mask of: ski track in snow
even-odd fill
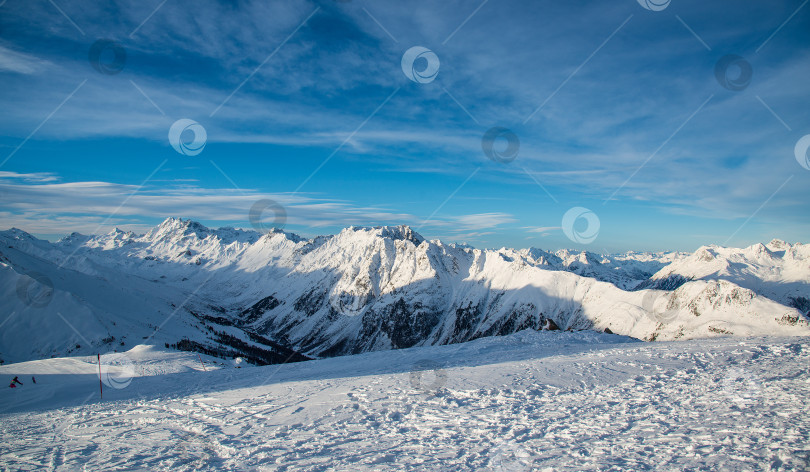
[[[0,466],[3,470],[276,470],[280,471],[435,470],[551,471],[610,470],[734,471],[755,470],[801,471],[810,469],[810,422],[805,401],[810,393],[810,342],[805,338],[725,338],[667,343],[638,343],[619,336],[524,332],[502,338],[484,339],[464,344],[374,353],[279,366],[252,367],[134,378],[129,388],[106,392],[103,403],[92,393],[98,384],[62,391],[42,380],[34,388],[55,389],[54,397],[13,405],[33,388],[5,389],[0,398],[13,412],[1,415]],[[410,373],[415,363],[427,360],[443,366],[439,372]],[[13,365],[0,367],[0,375],[25,374]],[[59,397],[75,406],[54,406]]]

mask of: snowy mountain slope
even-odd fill
[[[69,252],[19,231],[13,230],[0,234],[0,292],[3,296],[3,318],[0,336],[0,360],[11,362],[70,354],[86,354],[126,349],[145,340],[161,345],[187,339],[199,342],[214,338],[213,346],[238,355],[268,357],[275,361],[303,359],[282,346],[248,334],[231,326],[230,320],[219,320],[215,317],[202,315],[204,311],[212,312],[206,301],[190,291],[166,282],[157,275],[149,278],[146,272],[130,272],[125,269],[126,259],[103,256],[97,260]],[[236,336],[239,342],[227,337]],[[85,243],[89,238],[79,238]]]
[[[488,338],[451,346],[432,346],[340,357],[287,365],[201,371],[193,367],[190,355],[139,347],[122,355],[132,356],[131,379],[114,373],[122,388],[105,387],[103,402],[98,396],[98,375],[92,375],[93,359],[52,359],[0,367],[1,378],[19,377],[27,384],[16,389],[0,389],[0,442],[2,467],[15,470],[267,471],[538,471],[645,470],[760,470],[802,472],[810,465],[807,433],[810,423],[803,399],[810,395],[810,344],[806,338],[727,338],[643,344],[623,337],[589,332],[522,332],[508,336]],[[141,374],[142,368],[156,362],[172,373],[164,375]],[[38,375],[36,387],[27,382],[31,374]]]
[[[713,246],[704,246],[689,256],[676,260],[653,275],[650,280],[639,286],[642,288],[674,289],[687,280],[727,280],[785,305],[799,309],[806,315],[810,314],[810,246],[799,243],[792,244],[779,240],[774,240],[767,244],[757,244],[742,249]]]
[[[560,263],[535,251],[483,250],[425,240],[408,227],[348,228],[337,234],[308,240],[279,230],[264,234],[227,228],[211,230],[193,221],[170,218],[142,236],[118,231],[90,238],[75,234],[53,245],[16,230],[0,233],[0,253],[6,258],[3,285],[9,294],[17,283],[13,275],[33,270],[50,276],[59,300],[39,309],[12,299],[7,311],[36,311],[58,325],[87,310],[104,323],[88,339],[93,348],[75,353],[95,353],[104,333],[109,337],[155,336],[156,342],[213,354],[224,346],[246,355],[242,344],[259,342],[280,355],[287,347],[311,356],[329,356],[414,346],[456,343],[493,335],[505,335],[525,329],[602,329],[647,340],[683,339],[722,335],[797,335],[810,333],[806,319],[798,312],[728,282],[698,281],[687,283],[673,293],[646,290],[625,291],[610,283],[543,265],[542,260]],[[39,334],[11,319],[7,336],[26,344],[0,344],[1,354],[17,361],[41,357],[43,351],[28,350]],[[627,262],[627,267],[663,262],[647,255],[647,262]],[[119,330],[111,325],[121,316],[129,325]],[[63,300],[75,301],[68,311]]]
[[[654,274],[672,262],[686,256],[686,254],[674,252],[651,253],[628,252],[623,254],[603,255],[585,251],[575,252],[566,249],[550,252],[535,248],[531,248],[518,251],[504,249],[500,251],[509,251],[525,258],[529,263],[549,269],[569,271],[587,277],[595,278],[602,281],[609,282],[624,290],[632,289],[648,279]]]

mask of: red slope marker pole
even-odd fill
[[[199,353],[198,352],[198,357],[202,365],[203,369],[203,370],[207,372],[207,369],[206,369]]]
[[[99,382],[100,392],[100,396],[103,400],[103,393],[102,384],[101,373],[100,354],[97,354],[99,371]]]

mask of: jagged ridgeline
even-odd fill
[[[588,252],[501,249],[487,250],[426,240],[407,226],[348,228],[335,235],[307,239],[279,230],[261,233],[230,228],[211,229],[190,220],[170,218],[142,235],[121,231],[90,237],[75,233],[55,243],[39,240],[18,229],[0,232],[0,265],[4,310],[25,314],[11,319],[4,328],[0,354],[7,362],[124,348],[146,342],[225,357],[240,356],[256,364],[288,362],[316,357],[460,342],[526,330],[598,330],[649,340],[680,339],[725,335],[808,334],[810,251],[807,246],[776,241],[743,249],[704,247],[693,253],[635,253],[601,255]],[[64,316],[82,336],[65,327]]]

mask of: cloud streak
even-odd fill
[[[4,111],[0,118],[0,160],[11,153],[35,128],[37,132],[2,170],[30,177],[2,176],[7,196],[32,198],[48,209],[49,200],[70,196],[76,207],[53,206],[48,217],[56,221],[86,203],[99,215],[132,190],[112,163],[110,177],[78,166],[71,170],[56,165],[51,154],[74,143],[90,143],[75,153],[108,154],[115,160],[148,162],[152,156],[168,157],[167,130],[176,119],[191,118],[204,125],[209,138],[205,157],[228,163],[235,182],[250,181],[264,160],[273,159],[273,185],[254,185],[247,200],[220,188],[199,166],[185,175],[154,181],[143,195],[135,195],[132,217],[167,210],[208,221],[241,217],[250,198],[270,195],[283,199],[357,128],[399,86],[397,94],[344,145],[311,185],[332,184],[322,200],[290,201],[292,223],[317,229],[336,225],[416,222],[435,208],[408,208],[387,195],[429,194],[422,201],[441,200],[478,167],[482,169],[447,207],[453,214],[438,214],[436,224],[467,228],[468,235],[485,239],[484,229],[510,238],[503,228],[515,222],[526,228],[551,228],[572,205],[600,205],[661,145],[660,151],[599,212],[607,229],[633,220],[690,217],[693,224],[747,219],[790,174],[798,176],[775,195],[739,237],[755,238],[756,222],[809,229],[807,173],[792,158],[792,145],[810,129],[806,78],[810,73],[810,33],[802,26],[810,10],[802,11],[771,37],[798,5],[788,0],[731,10],[720,4],[687,0],[652,14],[633,1],[559,4],[514,0],[499,2],[379,2],[372,7],[355,2],[169,1],[161,5],[106,0],[65,3],[64,13],[25,2],[8,2],[0,19],[0,73]],[[399,69],[403,51],[416,44],[432,49],[442,61],[439,74],[432,84],[414,84]],[[712,73],[718,58],[727,53],[742,54],[752,65],[755,77],[748,89],[735,93],[722,88]],[[520,138],[520,152],[512,166],[488,161],[481,148],[481,137],[492,126],[505,126]],[[117,40],[128,54],[123,72],[115,75],[99,75],[88,63],[87,50],[98,37]],[[2,209],[43,216],[22,199],[3,200]],[[37,127],[83,79],[88,82],[41,129]],[[39,185],[49,170],[74,182],[48,188]],[[714,94],[714,99],[667,142],[698,105]],[[191,179],[195,189],[178,191],[172,179]],[[489,207],[469,204],[472,193],[490,199]],[[148,198],[173,195],[165,209]],[[553,197],[549,198],[525,173],[530,171]],[[374,183],[381,175],[387,179],[382,192]],[[527,118],[542,103],[544,107],[524,125]],[[88,185],[94,180],[110,181],[100,186]],[[628,238],[614,234],[616,245]],[[233,96],[211,117],[231,92]]]
[[[319,198],[314,195],[271,194],[249,189],[204,188],[190,185],[171,188],[141,188],[137,186],[98,181],[90,182],[53,182],[59,178],[51,174],[17,174],[3,171],[0,175],[0,193],[4,202],[3,220],[6,229],[14,226],[36,233],[52,235],[75,231],[92,233],[108,231],[115,227],[141,231],[166,216],[183,216],[209,223],[236,225],[249,228],[251,207],[258,201],[268,199],[280,204],[286,210],[286,225],[309,230],[325,229],[334,230],[350,226],[412,224],[422,221],[419,217],[381,207],[359,206],[350,202]],[[510,215],[501,213],[439,217],[426,226],[430,228],[449,229],[454,232],[493,228],[515,220]]]

